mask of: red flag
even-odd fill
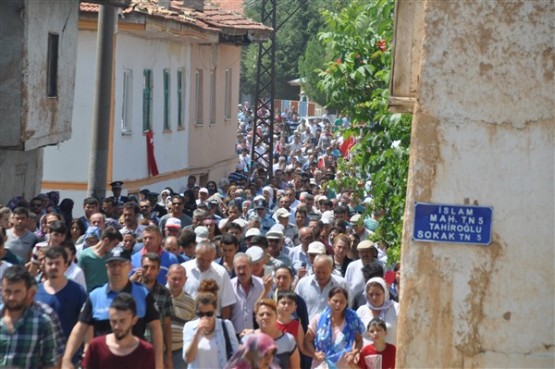
[[[343,142],[339,149],[345,159],[348,159],[350,150],[355,143],[355,139],[354,136],[350,136],[348,139]]]
[[[153,134],[150,130],[146,132],[147,155],[147,160],[149,173],[153,176],[157,176],[159,173],[157,166],[156,160],[154,154]]]

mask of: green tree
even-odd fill
[[[278,29],[276,35],[276,60],[275,97],[279,99],[288,99],[295,100],[299,99],[298,87],[289,86],[288,81],[299,78],[299,58],[304,54],[308,41],[316,35],[323,25],[323,20],[319,15],[320,9],[338,9],[349,1],[345,0],[337,0],[333,1],[325,0],[278,0],[276,19]],[[241,93],[255,96],[256,68],[258,54],[258,44],[251,44],[243,50],[241,64]],[[260,22],[261,4],[260,0],[246,2],[245,11],[246,16]],[[293,13],[298,7],[299,9]]]
[[[372,182],[371,186],[372,204],[367,211],[373,211],[381,217],[375,236],[375,240],[386,244],[389,248],[390,261],[398,261],[400,249],[407,181],[411,120],[409,115],[393,114],[389,112],[387,103],[391,69],[391,42],[393,35],[393,20],[394,0],[353,0],[347,7],[338,12],[323,10],[322,15],[325,21],[325,28],[319,35],[319,39],[330,52],[332,57],[326,64],[326,68],[320,72],[320,81],[317,86],[325,95],[329,106],[337,108],[340,112],[350,117],[353,127],[343,133],[346,138],[355,135],[359,137],[359,141],[351,151],[353,155],[350,161],[340,160],[338,166],[346,175],[329,185],[336,188],[346,188],[355,189],[362,197],[361,179],[370,178]]]
[[[303,89],[310,99],[324,106],[327,104],[326,96],[318,87],[318,83],[320,80],[320,70],[324,68],[327,58],[326,54],[327,52],[321,41],[318,38],[314,37],[308,41],[304,55],[300,57],[299,64],[299,73],[302,79],[302,84]]]

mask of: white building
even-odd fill
[[[209,180],[218,180],[234,169],[236,158],[234,147],[236,136],[236,105],[239,99],[240,46],[247,44],[252,37],[263,38],[268,36],[271,29],[245,18],[237,12],[225,10],[193,1],[189,4],[175,1],[167,8],[142,0],[133,2],[132,6],[120,13],[114,42],[113,103],[111,112],[107,182],[118,180],[125,182],[124,193],[135,193],[144,188],[158,192],[167,185],[179,191],[190,175],[197,176],[201,184]],[[82,3],[80,12],[75,90],[75,105],[72,124],[72,139],[45,150],[43,190],[60,190],[60,198],[70,197],[76,201],[74,213],[79,213],[81,200],[86,197],[94,101],[97,22],[98,6]],[[158,176],[152,176],[147,164],[147,146],[145,133],[149,129],[153,134],[154,154],[159,172]]]

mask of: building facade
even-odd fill
[[[26,0],[13,0],[0,2],[0,44],[2,51],[0,55],[0,145],[0,202],[7,203],[13,196],[23,196],[28,199],[39,193],[43,168],[43,146],[52,145],[67,139],[71,136],[71,120],[72,114],[77,45],[77,28],[79,4],[78,0],[54,0],[46,2]]]
[[[158,192],[169,185],[177,191],[185,185],[188,175],[196,176],[201,184],[211,180],[218,180],[234,169],[236,158],[234,147],[237,126],[236,109],[239,98],[240,46],[250,43],[248,38],[255,34],[265,38],[271,30],[236,13],[199,2],[192,4],[180,2],[165,2],[134,1],[130,7],[119,14],[114,44],[113,98],[109,139],[108,182],[119,180],[125,182],[124,192],[135,193],[145,188]],[[90,140],[93,112],[98,6],[82,3],[79,21],[75,106],[73,118],[73,135],[70,140],[45,150],[43,190],[61,189],[61,198],[70,197],[80,202],[87,194],[88,165],[90,153]],[[147,148],[148,142],[147,132],[151,132],[154,157],[158,171],[157,176],[148,164]]]

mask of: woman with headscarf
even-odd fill
[[[333,287],[328,294],[328,307],[320,314],[315,315],[312,319],[305,337],[305,351],[313,357],[312,368],[317,368],[324,360],[329,368],[348,368],[350,364],[362,348],[363,343],[362,334],[366,331],[362,322],[353,310],[347,307],[348,303],[348,294],[346,290],[340,287]]]
[[[277,347],[273,339],[267,334],[259,332],[254,334],[249,337],[244,346],[237,351],[230,360],[225,367],[225,369],[281,369],[275,360],[275,355],[277,351]]]
[[[396,337],[398,313],[399,304],[389,298],[389,291],[383,278],[375,277],[368,280],[365,286],[364,295],[366,298],[366,304],[361,306],[357,309],[357,314],[366,327],[370,321],[375,318],[380,318],[386,323],[387,331],[386,342],[391,344],[396,345]],[[370,343],[371,339],[367,334],[363,335],[365,343]]]
[[[274,195],[274,189],[270,186],[264,186],[262,190],[262,196],[264,197],[268,204],[268,208],[271,212],[274,208],[274,204],[275,202]]]

